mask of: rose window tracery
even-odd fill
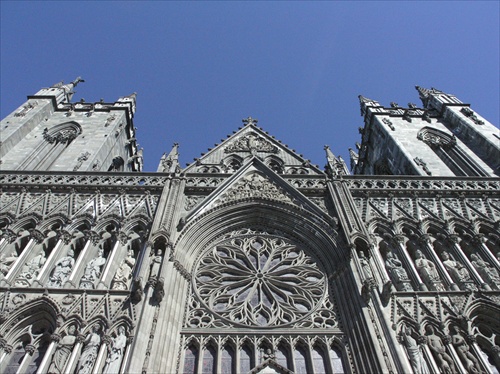
[[[259,327],[272,327],[292,323],[308,316],[323,301],[327,286],[325,277],[314,261],[295,245],[280,237],[256,235],[254,236],[238,237],[227,240],[210,249],[203,255],[196,268],[196,275],[194,281],[197,294],[207,308],[228,322]]]

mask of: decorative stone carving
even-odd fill
[[[80,168],[84,161],[88,160],[88,159],[90,156],[91,155],[90,152],[83,152],[77,159],[78,162],[73,169],[73,171],[76,171]]]
[[[15,262],[18,258],[18,255],[16,251],[11,251],[10,255],[4,254],[0,259],[0,276],[2,277],[6,276]]]
[[[435,264],[431,261],[426,259],[421,251],[417,250],[415,253],[415,263],[417,270],[422,278],[424,282],[429,288],[433,290],[444,291],[444,288],[442,284],[438,273]]]
[[[271,143],[266,139],[259,135],[255,133],[249,133],[237,139],[231,144],[226,147],[225,150],[226,153],[243,152],[251,152],[253,155],[255,152],[278,153],[278,148]]]
[[[22,109],[14,114],[15,117],[24,117],[27,113],[38,105],[38,101],[33,101],[35,102],[31,102],[23,106]]]
[[[246,326],[265,327],[286,325],[308,315],[314,310],[326,291],[326,278],[311,258],[289,241],[279,237],[258,235],[237,237],[223,241],[214,248],[210,248],[202,257],[196,267],[194,281],[196,292],[206,307],[228,322]]]
[[[130,249],[127,254],[127,256],[122,262],[115,275],[112,288],[120,290],[127,290],[130,280],[132,277],[132,271],[136,261],[134,257],[134,251]]]
[[[118,333],[115,338],[111,338],[111,342],[108,345],[108,357],[106,360],[106,364],[104,368],[103,373],[114,374],[120,372],[120,368],[123,357],[127,343],[127,338],[125,334],[125,329],[122,325],[118,329]]]
[[[444,250],[441,254],[443,264],[453,280],[457,283],[463,286],[461,288],[471,289],[471,287],[478,289],[472,284],[467,284],[472,282],[471,281],[470,275],[467,269],[459,262],[452,259],[449,253]]]
[[[156,255],[152,260],[151,262],[150,269],[150,274],[149,279],[157,279],[159,276],[159,272],[162,260],[162,250],[158,248]]]
[[[460,111],[462,113],[467,117],[472,120],[475,124],[480,125],[484,125],[484,121],[480,120],[477,116],[471,109],[467,107],[463,107]]]
[[[456,374],[457,372],[454,361],[450,355],[446,351],[446,349],[440,337],[435,334],[434,329],[431,325],[427,325],[426,328],[428,345],[435,359],[437,364],[441,369],[444,374]]]
[[[61,339],[58,342],[57,348],[52,359],[52,362],[47,373],[52,374],[61,374],[65,373],[64,369],[66,363],[72,352],[73,347],[76,342],[76,328],[74,325],[70,325],[67,334]]]
[[[487,262],[483,260],[476,254],[471,254],[471,262],[486,283],[487,282],[490,286],[496,289],[500,289],[500,276],[497,270]]]
[[[359,255],[359,260],[362,270],[365,279],[373,279],[373,275],[372,270],[369,263],[369,259],[366,257],[364,252],[360,250]]]
[[[71,128],[66,128],[56,132],[55,134],[49,134],[48,130],[49,129],[45,128],[43,134],[43,138],[48,142],[52,144],[57,143],[69,143],[79,135],[79,133],[77,129]]]
[[[388,252],[386,256],[385,266],[395,286],[398,291],[413,291],[411,284],[406,271],[403,267],[401,261],[392,252]]]
[[[417,165],[421,166],[424,171],[425,171],[428,176],[433,175],[427,166],[426,162],[422,159],[418,157],[416,157],[415,156],[414,161]]]
[[[74,255],[74,251],[71,249],[67,251],[67,255],[56,262],[54,269],[47,285],[48,287],[61,288],[64,284],[69,278],[71,272],[75,263]]]
[[[92,328],[90,333],[86,336],[84,343],[84,347],[78,363],[77,372],[79,374],[90,374],[97,358],[101,341],[101,327],[97,324],[92,327]]]
[[[429,374],[430,372],[426,362],[423,355],[419,342],[412,337],[413,329],[403,324],[399,337],[399,339],[404,345],[406,349],[412,368],[414,374]]]
[[[34,257],[29,261],[25,263],[18,278],[15,282],[16,286],[26,287],[30,286],[31,282],[37,277],[41,269],[46,261],[45,253],[42,248],[39,252],[39,254]]]
[[[466,341],[460,333],[460,330],[457,326],[453,326],[452,331],[452,343],[456,350],[460,359],[465,367],[469,373],[481,373],[481,367],[478,361],[475,356],[471,353],[470,348]]]
[[[102,266],[106,263],[106,259],[103,256],[103,249],[99,248],[97,257],[92,259],[88,263],[85,268],[84,273],[80,282],[80,288],[90,289],[94,288],[95,281],[98,280],[101,274],[101,270]]]

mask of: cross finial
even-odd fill
[[[245,125],[256,125],[258,121],[258,119],[255,119],[250,116],[248,118],[244,119],[242,119],[242,121],[244,124]]]

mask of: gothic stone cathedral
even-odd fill
[[[323,171],[258,127],[250,117],[240,129],[184,169],[179,166],[177,145],[161,159],[156,173],[142,172],[142,153],[137,146],[133,119],[136,107],[136,95],[123,97],[114,102],[70,102],[77,80],[41,90],[1,122],[0,279],[0,372],[5,373],[432,373],[498,373],[500,368],[500,153],[498,129],[454,96],[435,89],[417,88],[423,106],[383,106],[375,101],[359,96],[364,125],[359,130],[363,139],[351,153],[351,175],[343,160],[325,147],[327,163]]]

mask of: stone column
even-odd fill
[[[420,277],[413,261],[406,248],[405,243],[406,238],[402,235],[395,235],[392,239],[392,243],[396,250],[395,252],[401,256],[398,256],[401,260],[403,267],[409,274],[409,278],[414,280],[414,281],[418,286],[418,290],[427,291],[427,287]]]
[[[48,369],[51,362],[51,359],[54,353],[58,343],[61,338],[60,334],[55,333],[50,336],[50,338],[51,342],[45,353],[44,357],[37,370],[36,374],[41,374],[45,373]]]
[[[102,339],[101,344],[96,360],[92,370],[92,374],[97,374],[102,373],[104,361],[105,361],[107,356],[108,348],[112,343],[112,338],[108,335],[104,335]]]
[[[76,338],[76,343],[69,359],[65,366],[65,372],[70,373],[74,372],[76,368],[78,361],[81,348],[86,338],[86,336],[82,334],[78,334]]]
[[[487,290],[491,290],[491,288],[482,278],[463,251],[459,243],[459,237],[456,235],[449,235],[447,239],[452,245],[455,251],[454,251],[460,259],[462,263],[472,276],[472,277],[483,289]],[[471,282],[463,282],[466,283],[472,283],[472,285],[464,285],[464,288],[467,289],[474,290],[473,284],[471,279]]]

